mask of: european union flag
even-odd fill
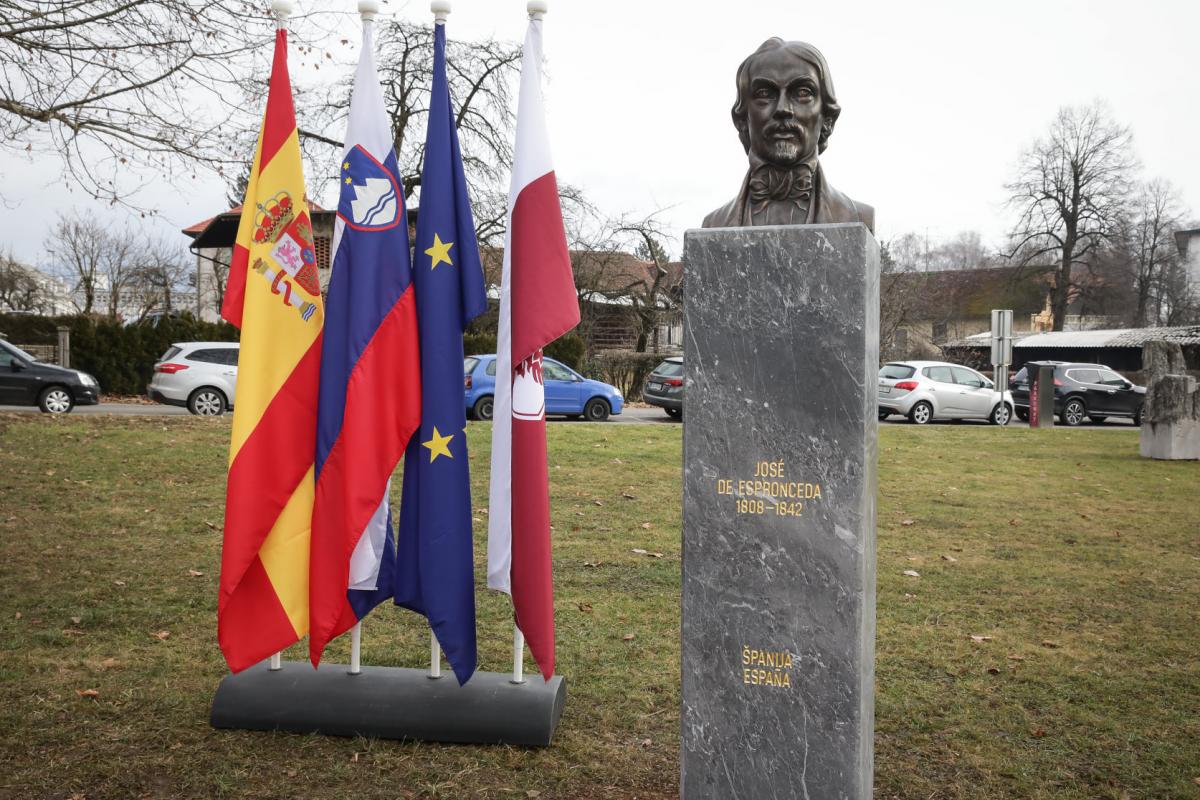
[[[486,292],[446,77],[445,26],[441,22],[435,26],[434,69],[413,264],[422,370],[422,422],[406,451],[395,583],[395,604],[425,615],[460,684],[467,682],[477,666],[472,527],[463,379],[463,331],[467,323],[487,309]]]

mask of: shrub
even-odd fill
[[[572,333],[568,333],[551,342],[544,350],[544,354],[578,371],[582,363],[585,350],[585,343],[581,337]]]
[[[627,401],[636,401],[641,399],[642,388],[646,378],[662,360],[661,354],[618,350],[598,352],[590,361],[590,370],[594,378],[611,384],[619,388]]]
[[[482,355],[495,354],[497,346],[497,338],[495,334],[483,333],[466,333],[463,338],[464,344],[464,355],[468,356],[475,355]]]

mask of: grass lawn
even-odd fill
[[[212,730],[207,721],[211,695],[225,668],[214,637],[227,420],[6,416],[0,424],[0,798],[270,797],[277,798],[517,797],[568,798],[676,797],[678,793],[680,426],[551,424],[550,450],[560,672],[570,681],[567,706],[555,745],[546,749],[452,746]],[[1134,431],[998,430],[982,426],[886,427],[881,431],[879,534],[876,798],[1200,798],[1200,538],[1200,464],[1142,461]],[[383,606],[364,625],[364,663],[420,666],[428,659],[428,631],[419,617]],[[504,671],[512,641],[507,598],[479,591],[481,668]],[[483,559],[489,426],[471,422],[478,563]],[[344,663],[349,646],[342,640],[329,656]]]

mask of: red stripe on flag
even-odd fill
[[[385,487],[421,420],[421,371],[414,288],[410,285],[381,323],[357,361],[349,377],[342,429],[318,475],[314,508],[310,568],[310,658],[316,666],[327,643],[358,622],[347,600],[350,559],[361,534],[376,510]]]
[[[228,474],[219,602],[218,608],[222,612],[244,578],[280,513],[311,466],[315,450],[317,406],[312,388],[318,385],[322,338],[319,334],[269,403],[256,426],[235,455]]]
[[[221,308],[221,317],[237,328],[241,328],[246,281],[249,262],[249,250],[241,244],[235,244],[233,251]]]
[[[555,665],[554,613],[549,516],[546,423],[543,417],[536,421],[513,419],[511,440],[512,456],[512,487],[511,510],[512,529],[511,590],[516,621],[545,680],[553,676]]]
[[[513,207],[511,243],[511,278],[512,364],[516,365],[578,324],[580,313],[566,241],[555,174],[551,171],[529,183],[520,192]]]
[[[256,555],[233,592],[224,602],[218,614],[218,638],[221,649],[232,672],[236,673],[261,661],[298,641],[296,632],[280,602],[260,559]]]
[[[263,123],[261,156],[257,167],[258,173],[262,171],[296,128],[293,100],[287,65],[287,38],[285,29],[281,28],[277,30],[267,105]]]

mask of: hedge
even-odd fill
[[[566,334],[549,344],[544,350],[545,355],[559,361],[575,370],[580,370],[585,350],[585,344],[580,336],[573,334]],[[464,355],[474,355],[495,354],[497,346],[495,334],[481,333],[476,334],[468,333],[464,335]]]
[[[238,341],[238,331],[226,323],[210,323],[197,320],[189,314],[176,318],[162,318],[155,324],[148,323],[127,325],[108,319],[78,315],[55,317],[0,314],[0,332],[13,344],[57,344],[57,326],[67,326],[70,330],[70,367],[91,373],[100,384],[103,394],[143,395],[151,378],[154,364],[174,342],[205,341]]]
[[[599,352],[591,359],[590,366],[594,378],[611,384],[619,388],[627,401],[637,401],[641,399],[642,389],[646,378],[663,359],[662,354],[617,350]]]

